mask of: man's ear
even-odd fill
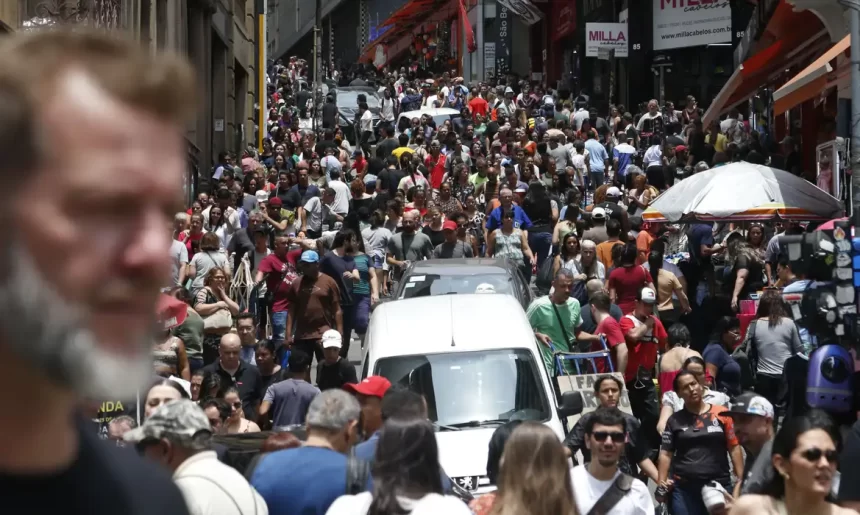
[[[590,437],[591,435],[586,433],[584,436],[584,441],[587,449],[590,450],[591,450],[591,446]]]

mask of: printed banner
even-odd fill
[[[626,23],[586,23],[586,57],[599,57],[601,47],[608,50],[615,50],[615,57],[628,57],[628,43],[629,39],[628,26]]]
[[[653,0],[653,47],[654,51],[722,43],[732,43],[732,21],[730,0]]]
[[[497,5],[497,14],[494,26],[495,52],[495,68],[496,76],[499,77],[506,75],[510,72],[512,64],[512,20],[510,11],[506,6],[501,3]]]
[[[531,0],[498,0],[497,7],[505,6],[510,14],[519,17],[526,25],[533,25],[537,23],[542,19],[542,11],[529,1]]]
[[[600,407],[599,401],[594,392],[594,382],[599,378],[605,375],[611,375],[624,382],[622,374],[617,372],[610,374],[602,374],[568,375],[559,377],[558,382],[561,393],[572,391],[580,392],[583,399],[583,412],[568,418],[568,427],[572,428],[582,415],[593,411]],[[625,413],[633,415],[627,390],[626,387],[622,390],[619,402],[618,409]]]

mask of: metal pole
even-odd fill
[[[840,3],[850,11],[851,63],[851,90],[852,94],[851,139],[850,159],[852,173],[851,178],[852,184],[851,213],[853,217],[855,228],[860,226],[860,0],[840,0]]]
[[[266,75],[267,71],[266,60],[266,0],[255,0],[255,7],[257,31],[256,38],[257,76],[257,103],[258,107],[257,120],[257,147],[259,152],[263,153],[263,141],[267,133],[267,117],[268,113],[267,102],[268,97]]]
[[[321,86],[321,61],[320,57],[321,49],[322,18],[321,13],[321,0],[316,0],[315,5],[314,45],[314,75],[312,96],[313,100],[313,108],[311,112],[312,118],[312,126],[315,132],[318,129],[317,122],[316,110],[320,100],[318,96]]]

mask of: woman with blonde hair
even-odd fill
[[[498,481],[498,490],[489,515],[576,515],[570,471],[568,467],[568,459],[564,447],[554,432],[544,425],[534,422],[524,422],[514,430],[504,449]]]

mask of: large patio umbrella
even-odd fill
[[[655,222],[722,221],[762,221],[778,219],[799,220],[830,220],[844,215],[842,203],[813,184],[786,171],[744,162],[738,162],[701,172],[676,184],[657,198],[642,215],[643,220]]]

